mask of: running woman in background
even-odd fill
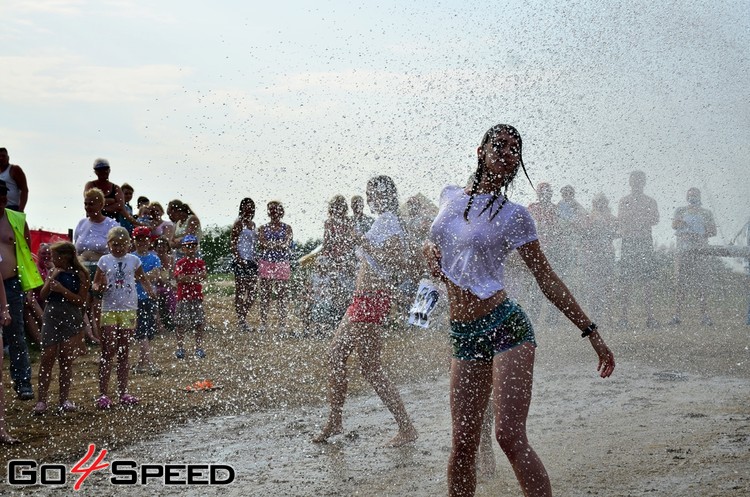
[[[378,217],[366,235],[360,238],[357,254],[361,260],[356,280],[353,301],[339,325],[329,348],[329,361],[328,398],[330,409],[328,420],[320,433],[313,438],[313,442],[325,442],[329,437],[343,433],[342,413],[348,386],[347,362],[350,355],[356,350],[358,354],[362,375],[372,386],[394,417],[398,425],[398,433],[386,445],[396,448],[415,441],[418,435],[407,413],[399,392],[382,369],[381,358],[383,324],[390,311],[392,296],[397,288],[397,273],[403,266],[402,258],[406,247],[405,233],[398,217],[399,206],[396,186],[389,176],[378,176],[369,181],[367,187],[367,197],[370,208]]]

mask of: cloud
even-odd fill
[[[18,0],[7,0],[4,6],[5,16],[12,14],[38,14],[42,13],[51,14],[64,14],[68,15],[80,13],[84,8],[87,2],[84,0],[36,0],[32,1]]]
[[[154,9],[158,4],[154,6],[132,0],[110,0],[106,2],[87,0],[3,0],[3,15],[6,19],[16,17],[46,15],[84,16],[101,15],[110,17],[138,19],[140,21],[148,20],[166,23],[176,23],[176,18],[169,10],[159,11]]]
[[[40,103],[72,101],[76,102],[97,103],[138,101],[144,98],[151,99],[160,95],[170,94],[180,89],[182,80],[191,74],[192,70],[170,65],[149,65],[125,67],[86,65],[80,58],[72,56],[12,57],[0,57],[0,64],[4,69],[0,100],[15,104],[26,102]]]

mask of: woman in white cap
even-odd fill
[[[117,220],[124,208],[124,199],[122,191],[119,186],[113,183],[109,180],[110,170],[110,165],[107,159],[99,158],[94,161],[94,169],[97,179],[86,183],[84,187],[84,193],[92,188],[98,188],[104,195],[105,202],[102,211],[104,215],[113,219]]]

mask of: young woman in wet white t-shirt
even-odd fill
[[[478,149],[478,166],[471,189],[448,185],[441,194],[440,211],[431,228],[431,241],[425,244],[424,251],[432,274],[446,283],[450,306],[453,349],[451,380],[452,447],[448,467],[449,496],[473,495],[476,487],[475,463],[483,416],[492,391],[496,439],[508,458],[525,496],[551,496],[550,483],[545,468],[526,438],[526,421],[531,399],[533,368],[536,344],[532,327],[523,310],[506,295],[503,270],[505,258],[515,249],[532,272],[546,297],[562,311],[586,336],[598,356],[598,369],[602,377],[610,376],[614,368],[614,357],[597,331],[597,327],[585,314],[549,264],[538,242],[534,222],[525,208],[508,200],[504,192],[522,165],[520,136],[513,126],[497,125],[485,134]]]

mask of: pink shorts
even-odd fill
[[[363,323],[382,324],[389,313],[391,304],[389,294],[384,291],[374,291],[370,292],[355,292],[352,303],[348,308],[346,313],[352,323]]]
[[[278,262],[274,262],[263,260],[259,260],[259,274],[260,278],[264,279],[285,280],[289,280],[291,276],[291,270],[289,261]]]

